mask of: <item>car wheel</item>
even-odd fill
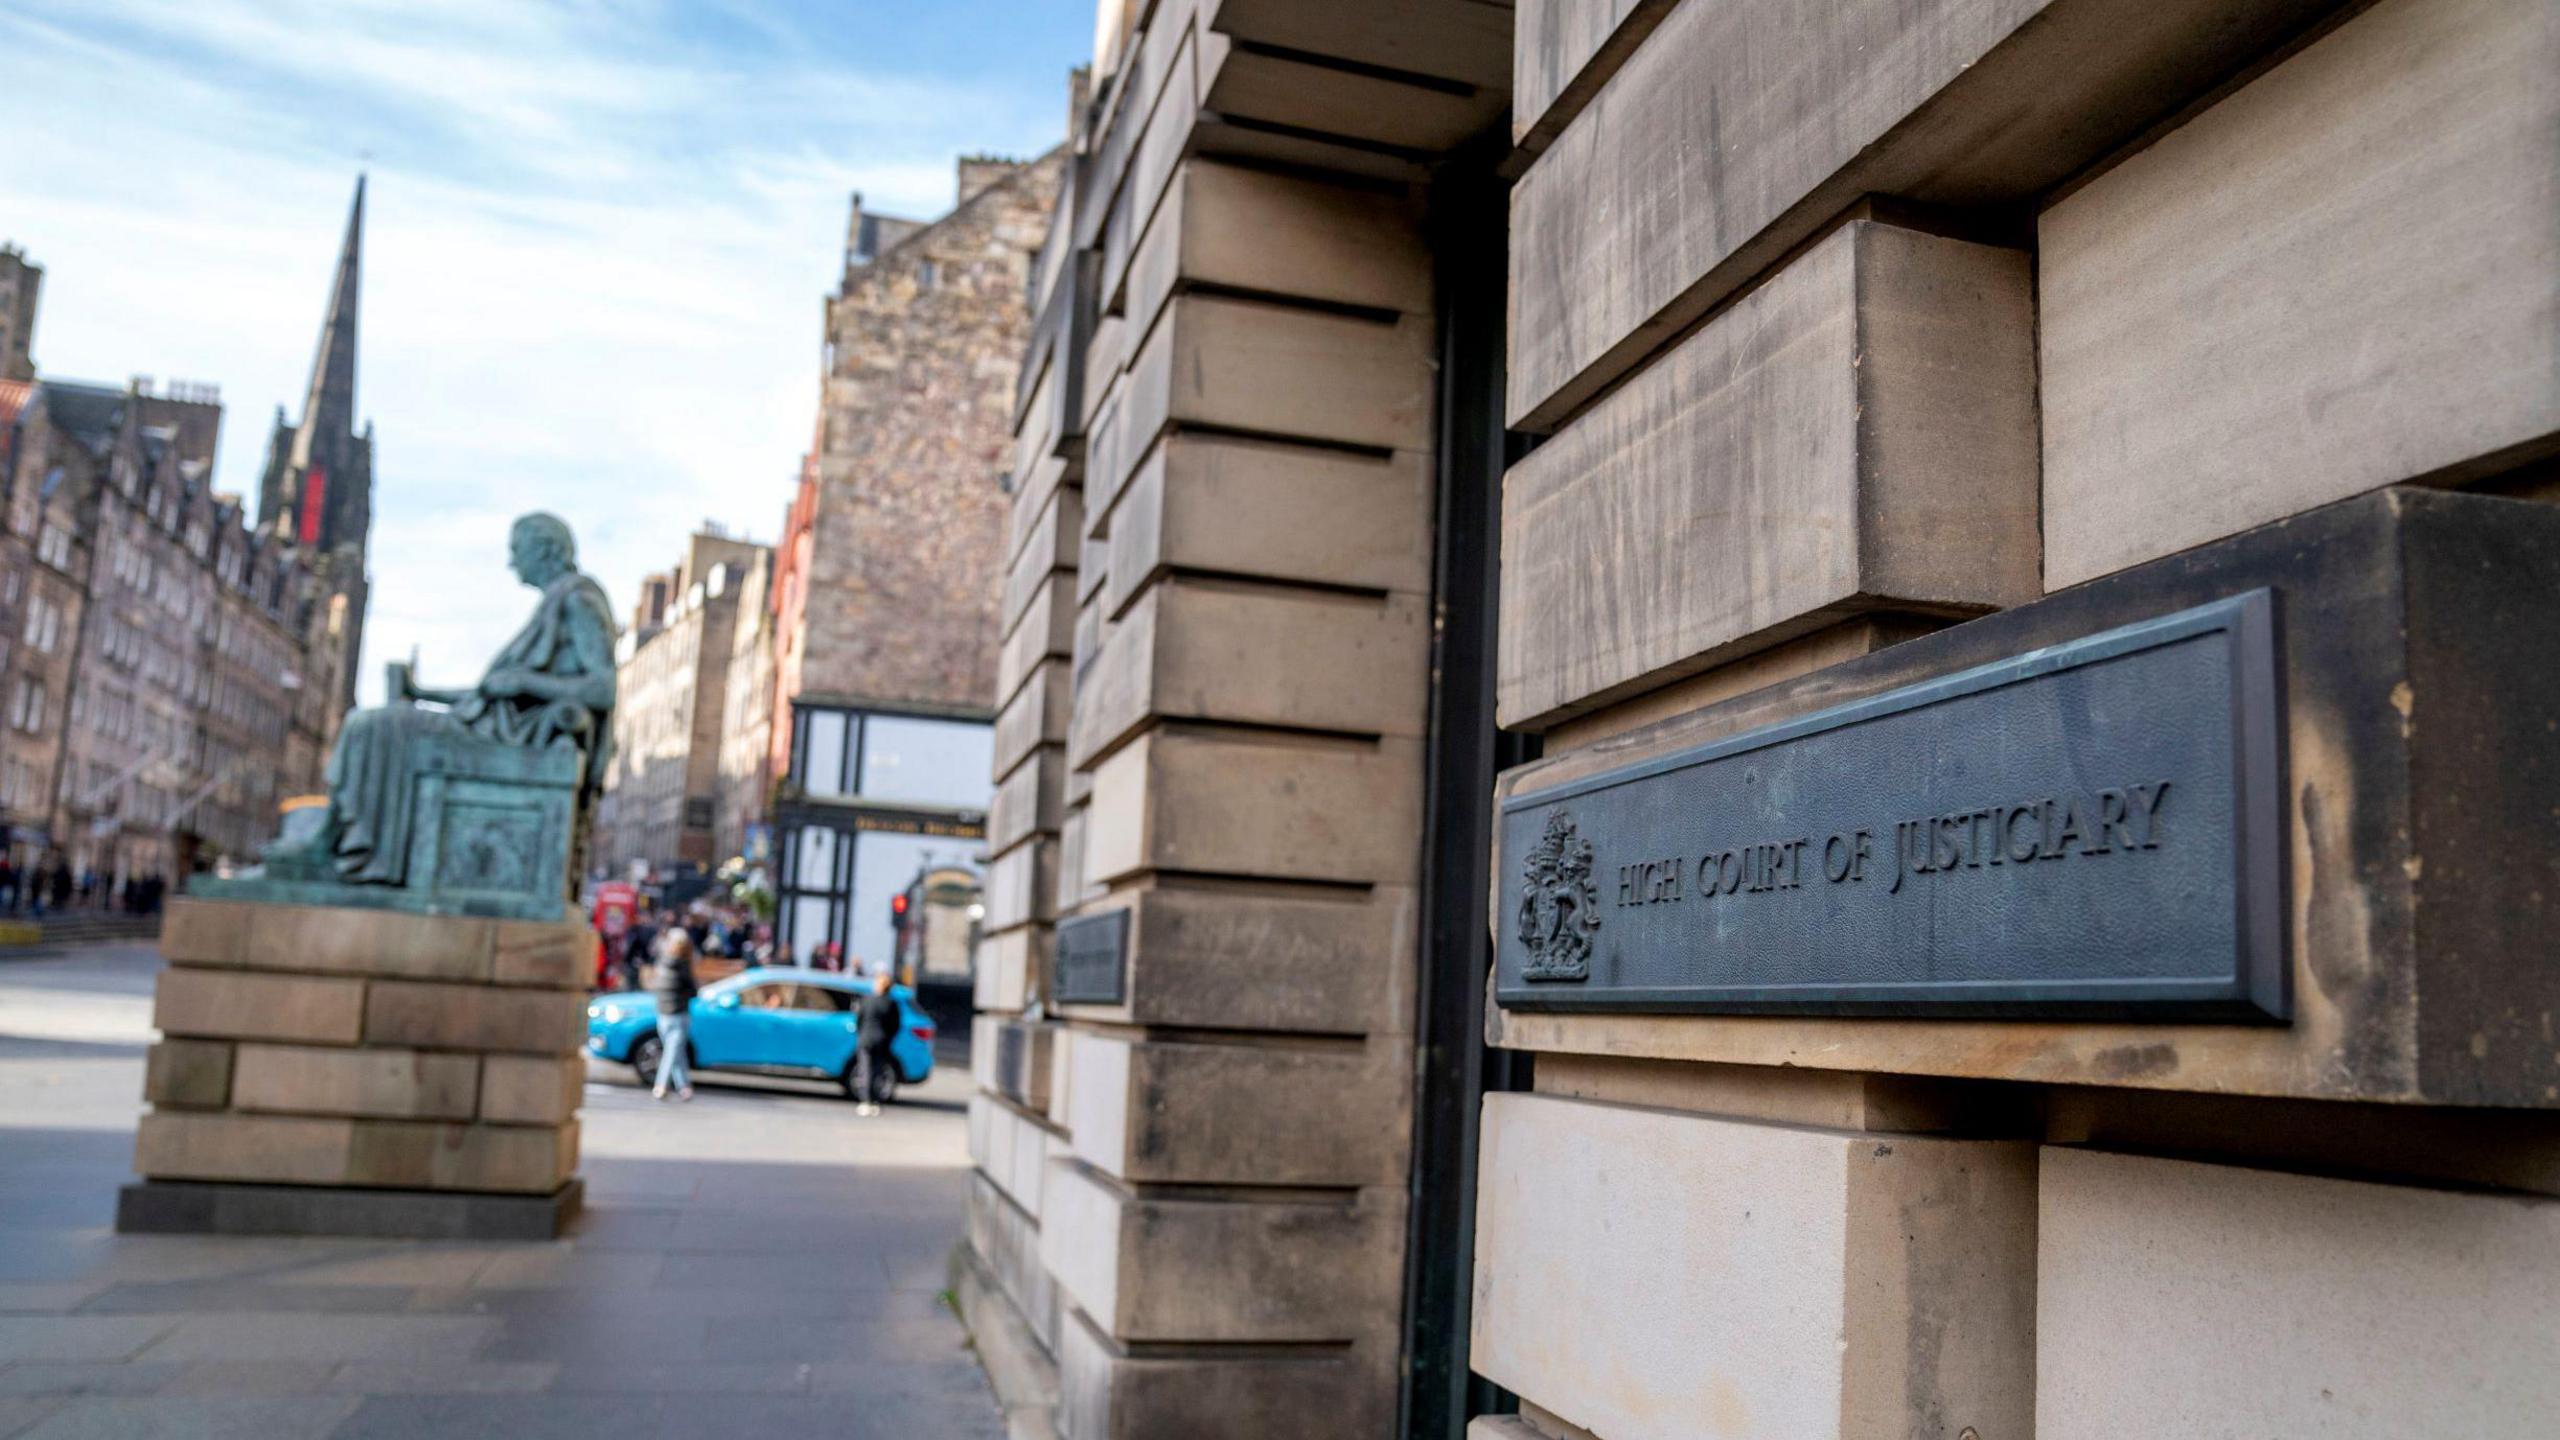
[[[655,1034],[642,1036],[634,1042],[629,1055],[629,1062],[639,1084],[645,1088],[654,1086],[663,1056],[663,1043]]]

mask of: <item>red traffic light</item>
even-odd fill
[[[903,918],[907,914],[909,907],[909,896],[903,892],[892,897],[891,908],[893,917]]]

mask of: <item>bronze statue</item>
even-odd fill
[[[328,804],[319,820],[269,847],[262,881],[430,888],[447,882],[454,862],[436,863],[437,845],[469,848],[467,877],[542,871],[555,895],[576,873],[574,838],[583,835],[603,779],[615,694],[615,627],[604,589],[576,568],[574,538],[565,522],[539,511],[517,519],[510,533],[510,566],[520,580],[542,592],[533,617],[494,658],[480,683],[467,690],[433,690],[416,685],[405,663],[389,667],[389,704],[348,716],[326,769]],[[527,828],[492,822],[493,807],[470,812],[473,828],[448,837],[420,834],[422,804],[441,804],[448,788],[513,780],[542,781],[495,752],[501,747],[540,752],[575,751],[576,764],[550,766],[575,787],[568,835],[554,837],[550,823]],[[571,853],[556,857],[501,854],[516,846],[548,847],[565,841]],[[455,778],[433,791],[420,780],[427,775]],[[428,863],[435,874],[413,875],[415,863]]]

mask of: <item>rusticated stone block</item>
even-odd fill
[[[2381,1440],[2418,1433],[2519,1440],[2548,1435],[2560,1394],[2560,1201],[2360,1182],[2048,1147],[2041,1163],[2035,1348],[2036,1434],[2046,1440],[2185,1434],[2319,1435],[2326,1440]]]
[[[999,709],[994,725],[993,765],[997,774],[1008,773],[1042,744],[1063,744],[1067,736],[1071,702],[1071,677],[1068,663],[1058,658],[1041,661],[1020,687]]]
[[[969,1244],[994,1276],[998,1286],[1045,1345],[1056,1345],[1059,1307],[1055,1283],[1039,1257],[1039,1227],[1037,1221],[1010,1202],[984,1173],[972,1173],[967,1221]]]
[[[1124,1342],[1227,1342],[1342,1341],[1393,1331],[1401,1285],[1403,1191],[1380,1187],[1322,1199],[1257,1201],[1138,1195],[1075,1161],[1060,1160],[1050,1165],[1041,1233],[1042,1257],[1062,1289],[1112,1337]]]
[[[1176,433],[1151,451],[1121,493],[1112,516],[1107,562],[1086,571],[1101,570],[1106,613],[1117,615],[1155,578],[1167,571],[1188,571],[1386,591],[1427,592],[1431,578],[1433,485],[1427,454],[1407,450],[1382,457],[1218,435]]]
[[[366,984],[358,980],[258,974],[173,967],[162,972],[157,983],[153,1024],[166,1035],[210,1038],[298,1041],[327,1044],[355,1044],[362,1034]]]
[[[1809,8],[1793,0],[1674,5],[1513,187],[1507,416],[1515,428],[1547,430],[1868,194],[1955,206],[2032,197],[2066,180],[2336,7],[2330,0],[1858,0]]]
[[[999,655],[997,693],[1001,702],[1010,703],[1044,660],[1071,655],[1076,607],[1073,576],[1051,571],[1035,586],[1032,600],[1007,633]]]
[[[1070,728],[1069,761],[1083,769],[1155,719],[1201,720],[1370,735],[1418,736],[1424,719],[1430,639],[1428,605],[1421,595],[1364,596],[1205,580],[1169,580],[1152,586],[1123,613],[1082,682]]]
[[[1055,917],[1057,843],[1053,838],[1035,837],[994,858],[988,865],[984,925],[1001,930],[1035,922],[1046,924]]]
[[[1095,424],[1087,465],[1087,525],[1099,535],[1119,488],[1166,427],[1198,426],[1391,450],[1430,447],[1435,372],[1430,362],[1432,327],[1425,316],[1389,321],[1195,293],[1173,299]]]
[[[1044,977],[1049,961],[1053,933],[1048,925],[1027,925],[988,935],[980,941],[974,983],[974,1003],[977,1010],[1007,1013],[1018,1012],[1026,1005],[1033,985],[1045,986]]]
[[[1746,1417],[1754,1430],[1793,1437],[1900,1437],[1916,1433],[2026,1435],[2034,1430],[2036,1277],[2035,1150],[2031,1144],[1819,1131],[1519,1094],[1487,1095],[1481,1145],[1471,1368],[1572,1424],[1618,1440],[1669,1440],[1694,1434],[1699,1417]]]
[[[1219,1436],[1223,1440],[1299,1440],[1311,1436],[1366,1436],[1392,1433],[1396,1389],[1391,1359],[1382,1366],[1375,1346],[1317,1347],[1248,1354],[1224,1346],[1186,1353],[1177,1347],[1151,1346],[1136,1353],[1099,1332],[1091,1321],[1068,1305],[1058,1325],[1062,1434],[1074,1440],[1147,1440],[1175,1436]]]
[[[1158,886],[1129,893],[1130,922],[1123,1001],[1120,1005],[1062,1004],[1069,1016],[1151,1026],[1350,1035],[1409,1033],[1412,1024],[1399,976],[1410,971],[1416,924],[1412,889],[1382,885],[1363,894],[1299,898]]]
[[[1035,834],[1055,834],[1060,824],[1066,768],[1064,751],[1056,746],[1042,746],[999,780],[988,814],[987,843],[992,850],[1004,850]]]
[[[591,982],[597,938],[592,928],[581,920],[550,923],[499,921],[494,926],[491,980],[500,985],[584,991]]]
[[[1410,1048],[1400,1040],[1195,1043],[1133,1039],[1091,1030],[1073,1044],[1070,1125],[1076,1154],[1121,1182],[1330,1186],[1396,1183],[1402,1178],[1409,1146]],[[1329,1097],[1323,1106],[1306,1103],[1314,1094]],[[1359,1124],[1344,1124],[1346,1113],[1364,1117]]]
[[[463,917],[419,915],[383,910],[288,905],[182,896],[171,899],[161,939],[162,955],[176,965],[461,981],[490,980],[495,921]],[[535,931],[558,927],[526,926]]]
[[[479,1119],[486,1123],[556,1126],[573,1120],[582,1102],[587,1063],[578,1055],[558,1058],[510,1055],[489,1055],[480,1058]]]
[[[1872,610],[1963,613],[2019,603],[2039,595],[2036,377],[2031,269],[2026,254],[1859,220],[1837,230],[1513,466],[1505,482],[1498,708],[1505,727],[1536,729]]]
[[[1426,314],[1433,308],[1433,274],[1417,208],[1405,195],[1194,159],[1178,169],[1128,263],[1125,296],[1110,296],[1142,335],[1150,330],[1178,284],[1212,285],[1360,308]]]
[[[1150,870],[1389,884],[1406,882],[1415,869],[1420,807],[1420,746],[1411,740],[1330,741],[1166,727],[1147,732],[1098,765],[1086,836],[1086,876],[1104,884]]]
[[[363,1037],[365,1044],[556,1055],[576,1052],[584,1040],[586,996],[581,992],[555,992],[381,981],[372,984],[364,1006]]]
[[[146,1063],[145,1100],[151,1104],[190,1109],[220,1109],[228,1104],[234,1047],[227,1042],[163,1038],[151,1047]]]
[[[238,1111],[291,1114],[432,1120],[469,1120],[477,1111],[479,1063],[474,1056],[413,1050],[244,1044],[237,1049],[230,1104]]]
[[[2046,211],[2039,222],[2047,579],[2057,589],[2383,485],[2419,477],[2462,480],[2560,449],[2560,231],[2549,186],[2560,165],[2560,21],[2537,0],[2389,0],[2346,23]]]

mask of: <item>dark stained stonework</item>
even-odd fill
[[[116,1230],[121,1233],[224,1235],[345,1236],[367,1238],[490,1241],[545,1241],[558,1238],[582,1209],[584,1181],[573,1178],[552,1194],[537,1196],[148,1180],[124,1186],[118,1196]]]

